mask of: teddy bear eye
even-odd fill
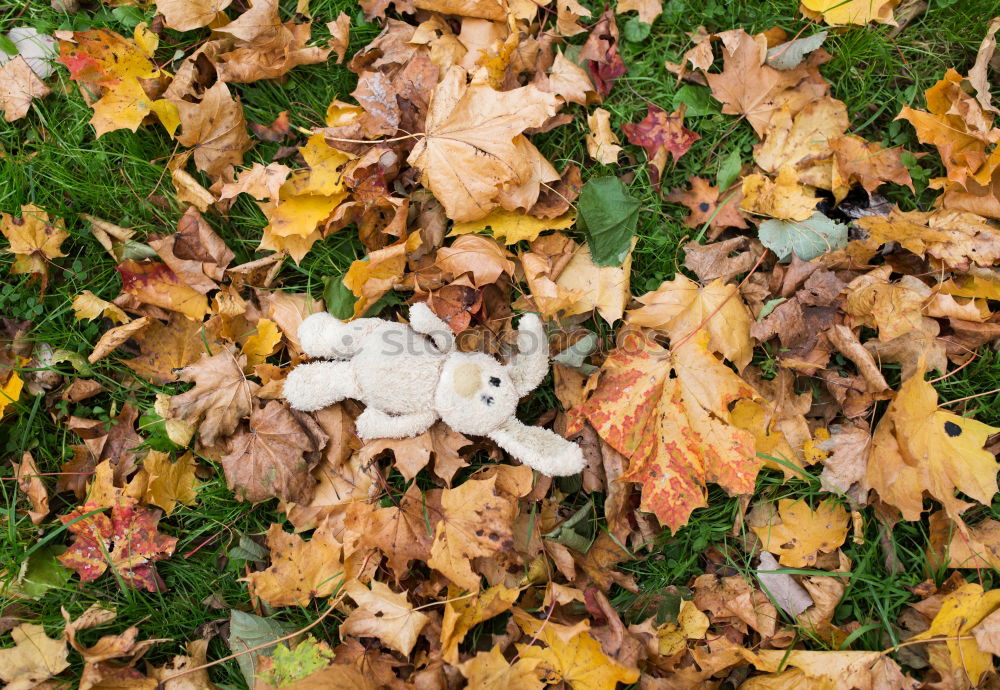
[[[481,397],[481,400],[488,406],[492,405],[494,401],[493,397],[485,395]]]
[[[490,385],[494,387],[499,387],[501,383],[501,380],[497,377],[491,377],[489,380]]]

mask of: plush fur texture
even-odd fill
[[[450,328],[423,303],[410,308],[410,326],[380,319],[360,319],[345,323],[325,312],[308,316],[299,329],[299,340],[307,356],[328,360],[299,365],[288,375],[283,394],[294,409],[312,412],[350,397],[367,405],[357,421],[357,432],[362,439],[411,437],[423,433],[439,418],[460,433],[487,436],[517,459],[551,477],[580,473],[585,462],[579,446],[542,427],[528,427],[517,420],[515,413],[518,400],[538,386],[548,370],[548,349],[542,324],[535,314],[523,315],[518,326],[518,352],[507,366],[484,354],[458,352]]]

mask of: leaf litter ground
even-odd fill
[[[622,0],[608,10],[588,4],[437,0],[293,3],[160,0],[147,6],[67,2],[7,12],[0,79],[4,261],[11,277],[1,290],[0,427],[5,433],[5,529],[0,678],[17,689],[61,681],[90,686],[416,687],[700,687],[969,687],[995,681],[999,523],[995,518],[996,322],[1000,156],[990,84],[996,77],[990,3],[697,3]],[[518,466],[493,446],[438,425],[415,439],[361,443],[353,433],[357,404],[302,415],[281,401],[281,381],[302,357],[295,331],[303,316],[325,307],[339,317],[400,315],[425,300],[468,348],[506,355],[516,312],[539,311],[552,331],[552,381],[522,403],[522,415],[582,443],[591,462],[581,477],[553,482]]]

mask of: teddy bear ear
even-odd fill
[[[499,428],[487,435],[502,448],[523,463],[548,476],[568,476],[582,472],[585,462],[580,446],[565,439],[551,431],[538,426],[527,426],[512,417]]]
[[[547,374],[549,366],[549,349],[543,325],[537,315],[529,313],[522,316],[518,325],[518,336],[517,340],[518,352],[512,358],[508,366],[511,379],[520,395],[524,396],[538,386]]]
[[[452,386],[455,393],[462,398],[468,398],[474,395],[479,389],[481,385],[481,370],[478,365],[471,363],[466,363],[456,367],[452,377]]]

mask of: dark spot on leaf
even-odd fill
[[[701,202],[699,205],[699,210],[702,212],[706,212],[709,210],[710,206],[707,202]]]
[[[949,437],[956,437],[960,435],[962,431],[961,427],[953,422],[947,421],[944,425],[944,429],[946,433]]]

